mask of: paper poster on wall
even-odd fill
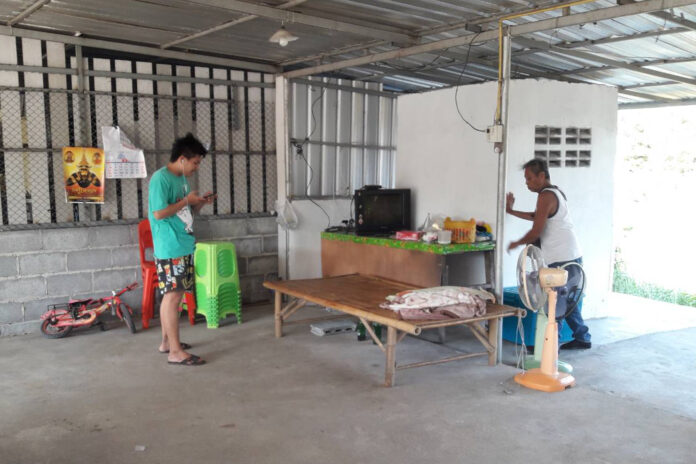
[[[90,147],[63,147],[64,182],[66,193],[66,201],[74,203],[104,203],[104,154],[102,149]]]
[[[103,144],[106,157],[106,178],[143,178],[147,177],[144,153],[142,149],[136,147],[118,126],[102,126],[102,132]]]

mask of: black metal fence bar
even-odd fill
[[[0,119],[0,230],[132,222],[147,215],[148,179],[105,179],[105,202],[101,205],[66,203],[62,147],[84,145],[102,147],[101,130],[102,126],[117,125],[138,146],[144,150],[148,176],[168,162],[171,145],[176,138],[191,132],[211,147],[199,170],[190,180],[193,189],[216,191],[218,197],[213,207],[202,212],[215,216],[267,214],[276,194],[275,150],[275,132],[273,84],[259,74],[211,67],[155,63],[140,60],[92,57],[84,58],[84,73],[79,70],[77,58],[66,51],[57,61],[63,60],[67,68],[56,68],[55,47],[42,46],[39,67],[34,56],[28,62],[19,38],[17,62],[0,64]]]

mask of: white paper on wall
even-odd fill
[[[126,135],[118,126],[102,126],[103,146],[106,160],[105,165],[106,173],[105,171],[106,178],[146,178],[147,174],[143,150],[135,146]]]

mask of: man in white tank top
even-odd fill
[[[546,161],[534,159],[523,165],[526,184],[529,190],[538,194],[535,212],[522,212],[513,209],[515,199],[513,193],[508,193],[506,199],[506,213],[533,222],[532,228],[520,239],[509,244],[508,251],[527,244],[539,244],[545,261],[549,267],[560,267],[572,261],[582,265],[582,257],[565,197],[562,191],[550,183],[550,177]],[[591,339],[588,328],[583,321],[581,313],[582,301],[568,313],[567,291],[559,291],[556,309],[561,323],[564,317],[573,333],[574,340],[562,345],[560,349],[587,349],[591,347]],[[568,266],[568,281],[573,282],[580,271],[577,266]]]

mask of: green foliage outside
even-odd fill
[[[686,306],[696,307],[696,294],[692,294],[682,291],[669,289],[653,284],[639,281],[630,276],[626,271],[624,263],[621,258],[620,249],[616,249],[613,277],[613,291],[617,292],[670,303]]]
[[[696,130],[696,106],[638,109],[619,111],[617,126],[617,155],[614,173],[614,243],[616,250],[613,274],[613,291],[675,304],[696,307],[696,282],[693,271],[693,264],[696,260],[696,247],[692,246],[696,220],[690,208],[696,193],[696,146],[692,137]]]

